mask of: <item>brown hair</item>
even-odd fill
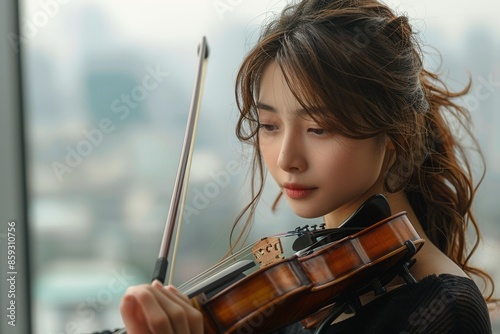
[[[293,94],[309,114],[324,128],[351,138],[367,138],[385,134],[394,143],[396,158],[386,175],[384,185],[388,192],[404,191],[430,240],[467,273],[477,275],[491,286],[491,292],[485,299],[492,300],[494,282],[487,273],[470,265],[469,261],[480,241],[480,231],[471,209],[477,186],[472,181],[472,171],[464,148],[452,132],[451,123],[456,122],[467,132],[482,159],[478,146],[468,127],[470,116],[467,110],[451,100],[468,92],[471,83],[460,92],[450,92],[438,75],[424,69],[419,45],[406,16],[397,15],[383,4],[373,0],[306,0],[285,7],[280,16],[265,27],[257,44],[245,58],[237,75],[236,86],[237,105],[240,111],[236,132],[238,139],[254,146],[252,181],[252,200],[240,215],[237,221],[245,220],[243,231],[248,228],[262,191],[264,179],[264,168],[259,150],[257,133],[259,126],[256,107],[256,99],[263,70],[270,61],[275,61],[280,67]],[[476,238],[470,251],[466,246],[466,234],[471,226]],[[235,243],[242,241],[240,234]]]

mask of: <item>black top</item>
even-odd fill
[[[402,334],[413,333],[468,333],[480,334],[492,332],[488,309],[479,289],[471,279],[464,277],[447,274],[429,276],[418,282],[404,286],[386,293],[365,306],[356,315],[328,327],[323,333],[389,334],[394,333]],[[314,333],[314,330],[305,330],[299,322],[279,331],[275,334],[291,334]]]

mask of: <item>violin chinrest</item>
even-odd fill
[[[325,242],[330,242],[334,240],[338,240],[344,237],[359,231],[389,217],[391,214],[391,210],[388,202],[385,196],[381,194],[375,194],[368,199],[337,228],[313,231],[309,233],[300,236],[293,242],[292,249],[295,251],[300,251],[318,242],[318,237],[326,237]]]
[[[381,194],[375,194],[368,199],[348,218],[339,226],[340,228],[347,227],[358,227],[365,228],[370,226],[384,219],[388,218],[391,214],[391,210],[388,202],[385,196]]]

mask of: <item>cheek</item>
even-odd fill
[[[260,144],[259,149],[263,160],[268,169],[272,172],[274,168],[277,164],[278,154],[275,149],[273,145],[272,145],[268,142],[264,143],[266,144],[262,143]]]
[[[351,150],[348,149],[339,151],[329,164],[330,175],[333,182],[348,188],[360,188],[369,187],[377,181],[381,172],[383,151],[374,147],[368,146],[365,148],[359,148]]]
[[[376,183],[380,176],[382,172],[383,160],[383,152],[379,149],[373,147],[373,151],[369,152],[363,157],[359,159],[357,169],[359,177],[366,185],[371,186]]]

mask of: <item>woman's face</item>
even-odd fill
[[[386,146],[375,138],[360,140],[349,139],[322,129],[303,109],[286,84],[281,70],[275,62],[271,62],[266,68],[261,79],[258,101],[258,109],[260,125],[259,135],[260,151],[270,173],[279,186],[292,209],[299,217],[310,218],[324,216],[328,227],[336,227],[361,205],[369,196],[383,191],[383,180],[384,158],[386,154]]]

